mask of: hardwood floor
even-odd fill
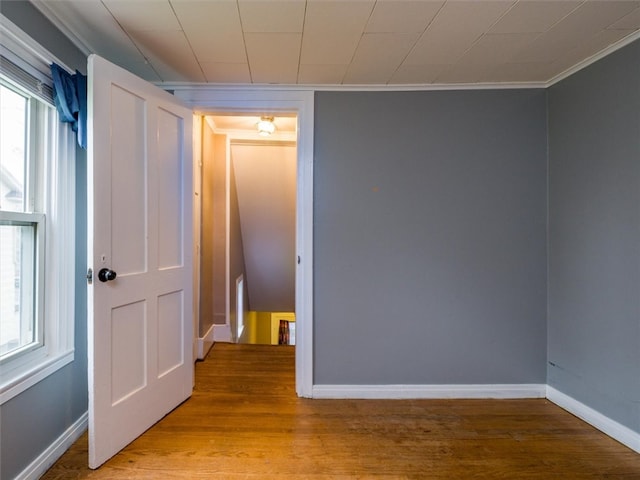
[[[196,386],[193,396],[99,469],[91,472],[87,467],[87,438],[86,434],[44,475],[43,479],[271,479],[288,478],[332,479],[373,478],[406,479],[640,479],[640,455],[604,435],[546,400],[313,400],[296,398],[294,387],[294,347],[257,345],[216,344],[206,360],[196,365]]]

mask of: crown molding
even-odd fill
[[[639,39],[640,39],[640,30],[638,30],[627,36],[594,55],[580,62],[572,67],[557,75],[548,81],[545,86],[547,88],[563,80],[603,58]]]
[[[31,4],[59,30],[87,57],[91,54],[96,52],[87,41],[79,36],[67,22],[56,14],[44,0],[29,0]]]
[[[543,89],[547,87],[547,82],[520,82],[456,84],[405,84],[401,85],[389,84],[362,84],[344,85],[304,84],[224,84],[177,82],[154,82],[155,85],[162,89],[176,91],[180,90],[243,91],[355,91],[431,91],[458,90],[485,90],[508,89]]]

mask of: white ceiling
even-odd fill
[[[521,0],[517,1],[399,0],[30,0],[87,53],[96,53],[152,82],[200,82],[232,84],[381,85],[412,85],[498,83],[547,83],[591,57],[640,32],[640,0]]]

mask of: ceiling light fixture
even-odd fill
[[[269,136],[275,132],[276,128],[274,121],[274,116],[262,116],[260,120],[257,125],[258,134],[262,136]]]

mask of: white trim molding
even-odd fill
[[[565,394],[550,386],[547,386],[547,399],[567,411],[619,442],[637,452],[640,453],[640,433],[634,431],[573,398]]]
[[[203,337],[198,337],[197,342],[197,359],[200,360],[204,360],[204,359],[213,345],[214,343],[214,327],[217,325],[211,325],[210,327]],[[226,325],[218,325],[222,327]]]
[[[61,18],[51,9],[46,0],[31,0],[32,5],[44,16],[59,30],[87,57],[91,54],[97,52],[97,49],[89,43],[86,39],[81,37],[67,20]]]
[[[15,397],[38,383],[65,366],[74,361],[74,349],[57,356],[53,356],[38,363],[31,368],[26,370],[10,382],[0,388],[0,405]]]
[[[86,412],[77,420],[28,466],[21,473],[17,475],[16,480],[37,480],[58,460],[87,429],[88,423],[88,412]]]
[[[549,85],[546,81],[525,82],[503,82],[481,83],[444,83],[422,84],[239,84],[176,82],[168,81],[151,82],[162,89],[175,92],[187,90],[208,90],[212,88],[221,90],[252,91],[280,92],[309,91],[315,92],[326,91],[374,92],[379,91],[438,91],[461,90],[500,90],[523,89],[546,89]]]
[[[577,64],[557,75],[545,83],[545,89],[559,82],[596,62],[601,59],[611,54],[638,39],[640,39],[640,31],[636,31],[620,40],[594,55],[583,60]]]
[[[546,384],[486,384],[438,385],[407,385],[397,384],[395,385],[313,385],[313,398],[332,399],[509,399],[532,398],[546,398]]]
[[[226,323],[227,324],[216,324],[212,325],[213,337],[213,342],[219,342],[232,343],[231,328],[230,324]]]
[[[51,53],[44,47],[34,40],[6,17],[0,13],[0,38],[2,38],[2,45],[10,51],[18,50],[20,58],[43,73],[50,77],[50,63],[56,63],[66,70],[71,72],[75,70],[70,68],[61,60],[56,56]]]

